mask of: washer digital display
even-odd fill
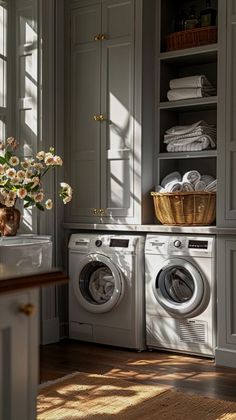
[[[129,240],[127,239],[119,239],[115,238],[110,240],[110,247],[117,247],[124,248],[128,248],[129,244]]]
[[[208,241],[194,240],[189,240],[188,244],[188,248],[197,249],[207,249],[208,247]]]

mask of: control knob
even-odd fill
[[[181,246],[181,241],[180,240],[176,240],[174,241],[174,245],[176,248],[180,248]]]
[[[102,243],[102,241],[101,240],[97,240],[96,239],[95,244],[97,247],[101,247]]]

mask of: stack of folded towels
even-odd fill
[[[210,125],[204,121],[199,121],[193,124],[182,126],[175,126],[167,130],[164,135],[164,141],[167,145],[167,151],[171,152],[200,151],[205,149],[212,148],[216,148],[216,128],[214,125]]]
[[[186,99],[206,97],[207,96],[212,96],[216,95],[216,90],[211,84],[205,75],[196,75],[175,79],[170,80],[169,85],[170,89],[167,93],[167,97],[169,101],[174,101]]]
[[[196,170],[192,170],[187,172],[181,177],[180,173],[176,171],[169,174],[162,179],[161,184],[156,187],[155,190],[157,192],[192,192],[197,191],[216,192],[217,186],[217,180],[212,177],[213,176],[207,175],[202,175]]]

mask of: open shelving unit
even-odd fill
[[[218,44],[216,43],[189,48],[170,51],[166,51],[166,36],[173,32],[173,20],[177,13],[182,9],[189,10],[193,3],[192,1],[158,0],[157,5],[158,9],[156,61],[156,163],[156,185],[160,184],[163,177],[169,173],[177,170],[183,175],[186,171],[196,169],[202,174],[209,174],[217,179],[217,148],[208,150],[176,153],[167,152],[164,140],[164,134],[166,130],[174,126],[191,124],[201,120],[205,121],[209,124],[213,124],[217,127],[217,109],[218,99],[217,95],[218,61]],[[169,89],[169,83],[171,79],[193,75],[205,75],[216,90],[216,96],[212,96],[190,99],[171,101],[167,100],[167,93]],[[205,1],[197,0],[194,3],[198,12],[204,8]],[[212,2],[212,6],[217,9],[218,4],[217,0]]]

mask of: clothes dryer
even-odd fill
[[[145,349],[145,302],[144,293],[145,289],[144,268],[144,249],[145,237],[135,235],[99,234],[72,234],[69,243],[69,274],[70,278],[69,293],[69,334],[71,338],[87,341],[131,348],[141,350]]]
[[[151,348],[159,348],[213,357],[215,352],[215,333],[216,311],[215,290],[216,286],[215,271],[215,238],[202,236],[147,235],[145,249],[146,295],[146,332],[147,346]]]

